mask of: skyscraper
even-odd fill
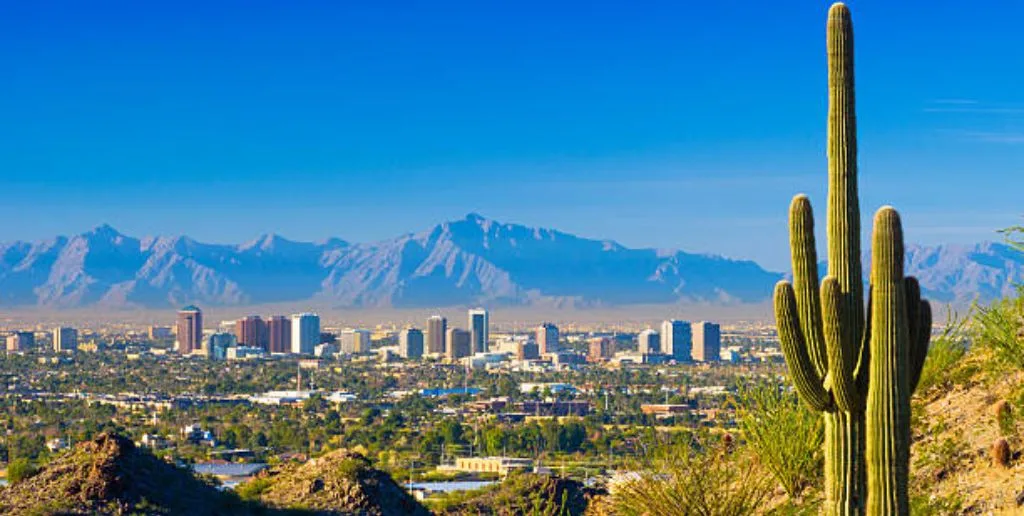
[[[429,318],[427,324],[427,333],[426,337],[427,343],[427,353],[445,353],[446,347],[447,320],[443,317],[439,315],[434,315]]]
[[[638,351],[644,355],[657,354],[661,352],[660,339],[658,332],[652,329],[644,329],[638,336]]]
[[[546,322],[537,328],[536,333],[536,340],[541,354],[548,354],[560,351],[559,336],[559,330],[554,324]]]
[[[259,315],[250,315],[236,320],[235,334],[239,345],[253,347],[257,347],[265,350],[269,350],[269,332],[265,321]]]
[[[456,360],[460,358],[472,355],[472,347],[471,332],[457,328],[452,328],[447,331],[447,358],[450,360]]]
[[[488,351],[489,329],[489,315],[488,311],[482,308],[469,309],[468,315],[469,319],[468,323],[470,329],[472,345],[474,353],[480,353]]]
[[[414,328],[407,328],[400,333],[399,340],[399,352],[402,357],[408,359],[417,359],[422,357],[424,350],[424,336],[421,330]]]
[[[76,329],[68,327],[60,327],[53,330],[53,343],[55,352],[76,351],[78,343],[78,334]]]
[[[203,333],[203,322],[202,313],[200,309],[194,305],[189,305],[178,311],[176,325],[176,348],[179,353],[183,354],[191,354],[194,350],[202,349]]]
[[[693,358],[695,361],[708,362],[716,362],[720,360],[720,353],[721,341],[720,326],[714,323],[703,321],[693,325]]]
[[[591,362],[600,362],[605,361],[613,357],[615,349],[613,340],[607,337],[594,337],[589,340],[589,350],[587,360]]]
[[[535,360],[539,358],[539,348],[537,342],[524,341],[518,343],[516,356],[518,360]]]
[[[315,346],[320,342],[320,320],[319,316],[313,313],[292,314],[291,343],[291,352],[295,354],[313,355]]]
[[[370,335],[369,331],[365,330],[346,328],[341,332],[340,339],[340,352],[349,354],[366,353],[370,351]]]
[[[693,341],[690,322],[686,321],[673,320],[667,320],[662,323],[661,334],[661,344],[662,353],[668,355],[668,359],[678,362],[687,362],[691,361],[691,357]]]
[[[286,353],[290,352],[291,344],[291,323],[287,317],[279,315],[269,317],[267,323],[268,343],[269,353]]]

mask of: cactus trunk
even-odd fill
[[[859,414],[850,414],[840,411],[824,414],[825,426],[825,491],[826,497],[824,514],[847,516],[863,513],[864,485],[864,422]]]
[[[876,219],[871,285],[865,310],[861,265],[852,25],[849,10],[840,2],[831,7],[827,23],[829,74],[828,148],[829,186],[827,214],[828,274],[819,285],[812,210],[806,195],[795,196],[790,208],[790,236],[794,281],[777,284],[774,301],[780,344],[799,396],[810,408],[823,413],[825,424],[825,513],[845,516],[864,514],[906,514],[909,461],[909,401],[923,365],[930,333],[931,314],[928,302],[920,300],[920,289],[914,278],[903,278],[902,234],[895,209],[883,208]]]

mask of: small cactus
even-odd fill
[[[1010,467],[1011,457],[1011,451],[1008,443],[1006,439],[1000,438],[993,443],[989,451],[993,464],[1006,468]]]
[[[827,29],[829,73],[828,151],[829,181],[827,216],[828,272],[819,287],[812,207],[806,195],[795,196],[790,207],[790,241],[793,265],[793,282],[779,282],[773,298],[781,346],[798,394],[809,407],[823,413],[826,428],[825,451],[825,513],[830,514],[907,514],[907,485],[910,440],[909,399],[919,379],[930,335],[931,315],[929,304],[921,299],[917,280],[903,277],[903,241],[899,215],[889,206],[878,211],[875,223],[871,288],[865,310],[860,252],[860,233],[857,176],[852,23],[847,6],[836,2],[829,11]]]

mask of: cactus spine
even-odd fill
[[[782,349],[798,392],[808,406],[823,413],[825,424],[825,513],[830,514],[903,514],[906,510],[909,451],[909,399],[919,376],[927,346],[930,324],[930,310],[913,278],[902,278],[902,234],[895,210],[883,207],[876,220],[871,293],[865,318],[860,247],[852,23],[847,6],[836,2],[829,11],[827,30],[829,73],[828,151],[829,183],[827,228],[829,272],[819,287],[812,206],[805,195],[795,196],[790,209],[790,238],[793,266],[793,283],[779,282],[774,295],[776,317]],[[876,283],[879,290],[877,303],[873,298]]]

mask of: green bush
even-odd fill
[[[981,347],[991,352],[998,365],[1019,369],[1024,369],[1024,339],[1020,338],[1022,327],[1022,314],[1024,314],[1024,291],[1019,290],[1016,296],[995,301],[986,307],[978,307],[973,326],[975,342]]]
[[[26,459],[22,458],[20,459],[16,459],[10,462],[7,467],[7,481],[11,484],[15,484],[30,478],[35,475],[38,471],[34,464]]]
[[[738,450],[730,452],[726,447],[712,447],[701,450],[699,445],[675,451],[637,471],[637,478],[621,482],[611,488],[611,506],[614,514],[625,516],[665,516],[687,514],[710,516],[743,516],[755,513],[772,493],[772,484],[753,458]]]
[[[821,417],[804,406],[794,393],[783,390],[781,386],[760,383],[741,385],[735,401],[739,424],[748,445],[759,460],[770,472],[791,498],[798,498],[806,488],[821,480],[823,466],[822,446],[823,438],[823,422]]]
[[[965,319],[961,319],[954,312],[947,312],[947,323],[941,335],[934,337],[931,342],[925,362],[923,366],[918,385],[917,392],[924,393],[934,386],[943,386],[956,382],[958,376],[956,372],[964,366],[963,361],[968,349],[967,338],[965,331]]]
[[[271,487],[271,480],[266,477],[258,477],[238,485],[235,489],[235,493],[243,500],[248,501],[257,501],[263,493]]]

